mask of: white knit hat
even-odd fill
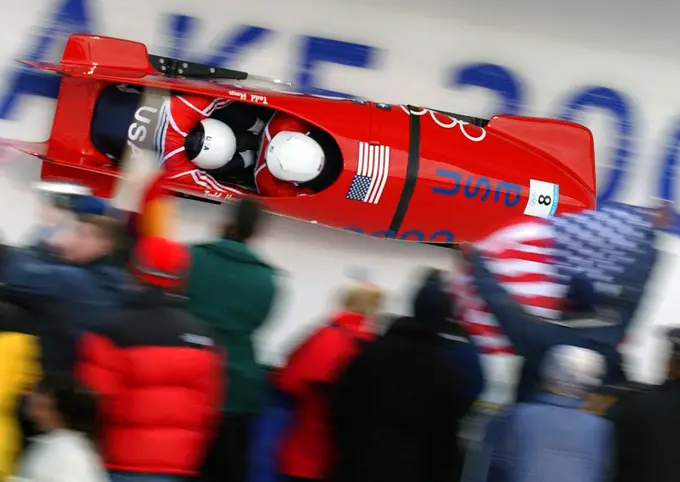
[[[559,394],[576,397],[582,396],[600,385],[606,369],[604,357],[595,351],[579,347],[564,345],[560,345],[551,348],[547,353],[543,362],[542,370],[544,385],[553,391]]]

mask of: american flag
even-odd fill
[[[352,200],[375,204],[379,202],[386,184],[389,176],[390,160],[390,146],[375,145],[365,142],[360,142],[359,147],[357,171],[353,178],[349,189],[347,193],[347,199]]]
[[[571,214],[549,219],[521,219],[499,230],[477,246],[487,258],[486,265],[508,292],[532,314],[549,319],[560,319],[569,281],[573,273],[582,273],[593,283],[596,293],[603,293],[616,289],[619,274],[642,252],[652,227],[644,208],[613,203],[600,210]],[[513,353],[511,344],[503,334],[493,315],[475,291],[470,272],[453,276],[452,289],[457,299],[460,316],[471,335],[484,353]]]

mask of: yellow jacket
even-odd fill
[[[40,377],[39,342],[36,332],[31,329],[34,325],[33,319],[22,310],[0,300],[0,482],[4,482],[14,471],[14,465],[19,454],[21,441],[21,435],[17,417],[18,413],[18,404],[22,395],[28,392]]]

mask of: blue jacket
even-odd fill
[[[516,353],[525,358],[517,392],[517,402],[530,401],[532,396],[536,392],[540,365],[547,350],[556,345],[573,345],[597,351],[605,357],[607,362],[607,373],[604,380],[604,384],[615,384],[625,382],[625,377],[622,368],[622,358],[617,348],[622,341],[644,294],[644,290],[655,263],[657,255],[653,237],[645,246],[644,250],[619,278],[622,289],[622,295],[615,305],[608,306],[607,316],[589,317],[574,319],[560,323],[536,317],[526,312],[518,303],[514,301],[489,270],[478,252],[471,253],[470,259],[473,265],[474,276],[479,294],[490,308],[503,331],[512,344]]]
[[[484,392],[485,386],[485,377],[481,361],[481,354],[478,347],[472,341],[466,330],[456,323],[452,325],[451,329],[438,335],[451,343],[447,345],[448,350],[455,363],[455,365],[466,382],[466,388],[472,400],[476,400]]]
[[[43,304],[45,311],[43,326],[50,346],[43,346],[46,368],[61,369],[68,368],[72,362],[73,344],[84,331],[89,331],[112,310],[120,306],[126,293],[127,279],[125,270],[103,261],[81,266],[66,265],[44,257],[34,250],[28,249],[13,249],[8,256],[2,275],[2,280],[7,291],[34,300],[36,305]]]
[[[293,403],[291,399],[271,386],[267,401],[252,426],[250,440],[247,482],[278,482],[282,479],[277,470],[278,462],[277,457],[279,442],[293,419]]]
[[[472,466],[470,481],[477,482],[600,482],[607,479],[613,442],[613,424],[604,419],[579,410],[580,399],[543,393],[536,396],[535,403],[521,403],[491,421],[488,426],[482,450],[476,465]]]

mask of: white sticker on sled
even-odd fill
[[[530,183],[529,198],[523,214],[536,217],[547,218],[554,216],[559,202],[559,186],[556,184],[531,179]]]

